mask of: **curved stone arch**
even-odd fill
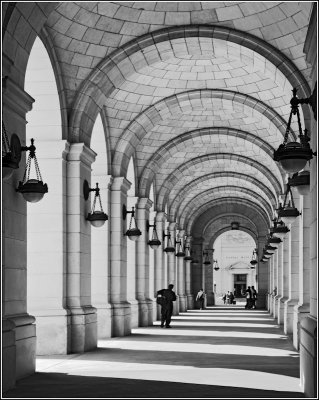
[[[225,127],[214,127],[212,128],[205,128],[189,131],[167,142],[157,150],[145,166],[140,176],[139,183],[139,193],[141,197],[147,197],[150,187],[150,183],[154,178],[160,166],[164,165],[169,158],[174,157],[171,150],[173,149],[177,151],[182,147],[186,145],[189,140],[192,144],[197,138],[214,135],[221,135],[238,137],[248,141],[258,146],[267,154],[271,157],[273,157],[274,148],[264,140],[248,132],[237,129]],[[282,175],[284,174],[280,171]]]
[[[175,220],[179,221],[181,226],[184,226],[184,221],[187,217],[191,210],[194,203],[198,205],[200,204],[199,199],[203,199],[205,202],[205,197],[212,195],[216,197],[216,193],[223,194],[231,192],[231,195],[234,196],[234,194],[241,193],[241,196],[245,195],[252,199],[252,202],[258,202],[256,203],[262,206],[268,216],[268,218],[270,221],[273,215],[273,210],[265,200],[260,196],[256,193],[249,189],[244,188],[236,186],[232,186],[218,186],[212,189],[203,192],[194,197],[186,204],[182,210],[178,211],[178,214]],[[169,218],[174,219],[170,213]]]
[[[57,90],[59,98],[61,119],[62,125],[62,139],[67,141],[68,137],[68,122],[67,107],[65,91],[64,86],[60,64],[51,38],[47,30],[43,27],[39,33],[39,37],[43,44],[45,48],[50,59],[52,68],[55,78],[55,82],[57,86]]]
[[[229,206],[234,206],[238,207],[242,205],[246,207],[247,209],[252,211],[260,217],[264,222],[266,227],[270,227],[271,223],[270,219],[265,210],[260,207],[260,205],[250,200],[244,198],[232,197],[226,196],[228,197],[221,197],[210,201],[202,205],[196,209],[194,213],[189,215],[187,224],[182,225],[180,222],[181,229],[185,229],[188,234],[191,234],[193,225],[197,218],[198,218],[206,211],[212,208],[216,205],[220,205],[221,201],[224,207]]]
[[[189,107],[189,103],[200,101],[202,104],[205,99],[220,99],[239,103],[256,111],[269,120],[284,136],[287,124],[276,112],[264,103],[248,95],[227,90],[213,89],[194,89],[196,90],[182,92],[168,97],[157,102],[147,108],[136,117],[127,127],[119,139],[114,152],[113,165],[113,174],[124,174],[127,167],[126,162],[126,155],[131,153],[147,134],[160,122],[167,119],[167,115],[173,115],[175,108],[182,111],[184,103]],[[294,141],[296,138],[295,132],[291,134]],[[260,139],[260,141],[266,143],[264,140]]]
[[[141,36],[127,43],[102,60],[81,85],[78,90],[78,94],[74,101],[74,105],[72,113],[70,117],[70,134],[73,140],[78,142],[80,141],[89,144],[93,121],[88,116],[93,114],[97,115],[99,111],[94,111],[95,108],[101,108],[105,100],[115,88],[125,81],[128,76],[123,76],[122,72],[117,65],[131,55],[141,51],[149,46],[174,39],[189,37],[203,37],[220,39],[236,43],[258,53],[269,61],[283,73],[292,86],[298,88],[300,97],[309,97],[311,93],[309,86],[305,78],[292,61],[280,51],[263,40],[251,34],[233,29],[220,26],[208,25],[198,25],[194,26],[190,25],[182,26],[167,27]],[[304,117],[306,121],[310,120],[310,113],[308,107],[303,107]]]
[[[106,145],[106,149],[108,164],[108,169],[107,174],[110,175],[111,175],[111,161],[112,157],[111,148],[110,137],[108,133],[109,128],[108,123],[108,119],[105,107],[102,107],[100,114],[104,131],[104,136]],[[135,161],[134,164],[135,166]]]
[[[210,154],[195,158],[181,165],[168,176],[165,182],[159,189],[156,202],[157,206],[157,211],[161,211],[165,208],[171,188],[175,186],[183,175],[186,174],[191,167],[195,167],[199,164],[205,161],[209,161],[221,159],[227,159],[233,161],[238,161],[250,165],[258,170],[267,177],[275,191],[278,196],[284,191],[283,181],[281,184],[274,175],[263,165],[257,161],[245,156],[235,155],[231,153],[219,153],[217,154]]]
[[[248,175],[235,172],[231,174],[227,172],[218,172],[214,173],[208,174],[194,180],[183,188],[176,196],[171,203],[170,210],[170,215],[174,215],[175,220],[177,209],[181,203],[180,203],[187,193],[188,193],[195,187],[199,184],[207,180],[216,178],[221,177],[229,177],[241,179],[248,182],[252,183],[260,188],[260,190],[264,191],[266,195],[270,200],[271,203],[274,208],[277,206],[277,199],[270,189],[264,185],[256,179]]]
[[[210,227],[217,222],[217,221],[225,219],[230,219],[233,221],[237,219],[238,220],[244,220],[252,229],[250,230],[254,231],[258,232],[258,228],[256,224],[247,216],[242,214],[234,213],[226,213],[222,214],[218,214],[215,218],[209,220],[204,226],[202,230],[203,234],[204,237],[208,231],[209,233],[209,229],[213,229]],[[230,222],[229,225],[230,227]]]

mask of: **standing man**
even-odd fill
[[[197,294],[196,298],[197,299],[195,300],[200,302],[200,308],[201,310],[205,308],[204,307],[205,294],[203,290],[204,289],[200,289]]]
[[[176,301],[176,295],[174,291],[172,290],[174,286],[173,284],[169,284],[167,289],[162,289],[157,292],[157,296],[161,295],[164,299],[161,305],[161,328],[163,328],[165,323],[165,328],[171,328],[170,323],[173,310],[173,301]]]
[[[251,297],[252,307],[253,309],[257,309],[256,308],[257,292],[255,288],[254,287],[254,286],[251,287],[252,299]]]
[[[245,292],[246,296],[246,302],[245,309],[251,309],[252,307],[252,294],[250,286],[249,285]]]

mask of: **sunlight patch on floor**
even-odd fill
[[[125,340],[121,339],[117,340],[111,339],[113,340],[101,340],[100,343],[101,347],[106,348],[112,348],[124,350],[149,351],[159,351],[176,352],[193,353],[216,354],[239,355],[273,357],[288,357],[292,355],[298,355],[298,353],[290,350],[279,349],[266,347],[248,346],[233,345],[229,344],[225,345],[221,344],[216,345],[210,344],[199,344],[191,342],[183,343],[158,342],[152,341],[153,342],[137,340],[139,341]]]
[[[202,326],[203,327],[216,327],[220,326],[229,327],[253,328],[264,328],[268,329],[270,328],[275,329],[273,328],[278,328],[278,325],[272,324],[250,323],[239,323],[241,322],[235,323],[228,323],[208,322],[188,321],[180,321],[176,320],[173,316],[173,319],[171,325],[176,327],[177,326],[190,326],[194,328]]]
[[[46,368],[45,372],[65,373],[69,375],[82,376],[114,378],[125,379],[135,379],[153,381],[183,383],[205,385],[211,385],[246,388],[262,390],[273,390],[278,391],[301,392],[298,378],[273,374],[257,371],[249,371],[241,369],[213,368],[199,368],[187,366],[181,366],[157,364],[129,363],[89,360],[83,355],[82,357],[65,361],[62,365],[54,365],[49,368]]]
[[[220,331],[216,330],[212,331],[202,330],[195,330],[180,329],[176,330],[172,329],[168,331],[160,328],[158,323],[155,329],[145,328],[140,328],[132,329],[132,334],[137,335],[158,335],[181,336],[188,336],[195,337],[193,336],[208,337],[230,337],[241,338],[264,339],[288,339],[284,336],[279,334],[272,334],[255,332],[235,331]]]

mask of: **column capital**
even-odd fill
[[[15,83],[10,77],[6,76],[3,80],[2,95],[3,93],[3,107],[7,107],[16,113],[20,117],[25,121],[25,114],[32,109],[32,106],[35,100],[22,88]]]
[[[111,191],[122,191],[125,193],[128,191],[131,186],[131,182],[129,181],[124,177],[117,177],[113,178],[113,181],[111,185]]]
[[[67,155],[67,161],[81,161],[87,165],[90,166],[95,160],[95,158],[97,154],[91,149],[83,143],[71,143],[69,149],[69,151]]]
[[[144,209],[148,210],[152,207],[153,203],[149,198],[139,198],[137,202],[137,208],[140,209]]]
[[[156,222],[164,222],[165,218],[165,213],[161,211],[162,212],[157,212],[155,218]]]

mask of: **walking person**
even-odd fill
[[[245,309],[251,309],[252,305],[252,294],[250,286],[249,285],[245,292],[246,298],[246,302]]]
[[[232,292],[230,292],[229,298],[230,304],[233,304],[235,296],[234,298],[234,296]]]
[[[157,292],[157,297],[161,296],[162,299],[160,303],[161,307],[161,328],[163,328],[165,323],[165,328],[171,328],[170,324],[173,311],[173,301],[176,301],[176,295],[174,291],[172,290],[174,286],[173,284],[169,284],[167,289],[162,289]]]
[[[256,289],[255,289],[253,285],[251,288],[252,298],[251,297],[252,308],[255,309],[256,309],[257,293]]]
[[[228,291],[226,295],[226,304],[229,305],[230,303],[230,292]]]
[[[225,292],[222,298],[223,301],[225,305],[226,303],[226,294]]]
[[[200,302],[200,309],[204,309],[204,306],[205,294],[203,290],[204,289],[200,289],[197,294],[196,298],[197,299],[195,300]]]

